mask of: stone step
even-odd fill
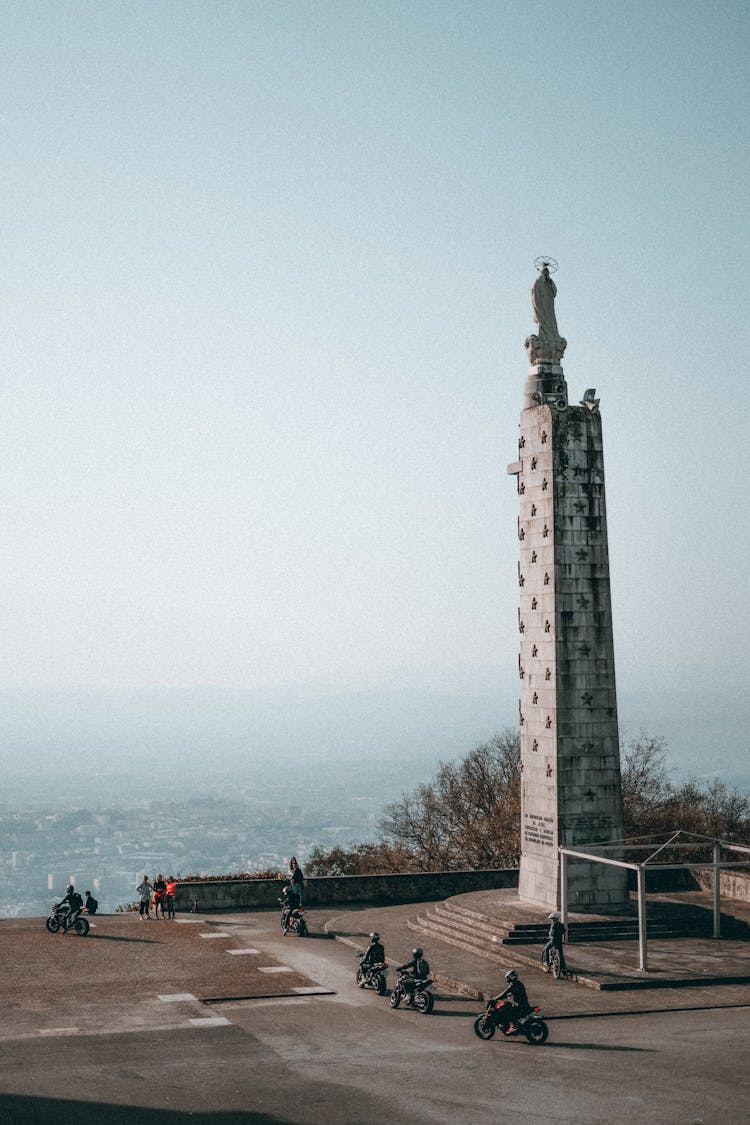
[[[443,942],[462,949],[480,956],[490,961],[507,966],[511,964],[508,958],[509,954],[503,954],[501,944],[494,948],[490,948],[487,943],[479,939],[474,939],[471,934],[448,928],[443,923],[428,915],[419,915],[416,920],[410,920],[406,923],[410,929],[420,934],[436,938]]]
[[[523,946],[542,946],[547,941],[548,923],[516,923],[467,908],[453,900],[431,904],[429,909],[419,916],[413,928],[501,964],[509,964],[510,960],[537,965],[538,951],[522,953]],[[638,941],[638,923],[634,918],[602,919],[571,923],[569,933],[571,944],[583,942]],[[648,936],[653,939],[677,939],[687,936],[710,935],[713,920],[703,911],[689,911],[670,925],[664,920],[655,919],[648,924]]]
[[[550,923],[533,924],[529,923],[515,924],[457,906],[450,899],[443,903],[434,904],[430,912],[433,918],[440,920],[448,927],[455,929],[465,929],[472,934],[474,940],[483,937],[493,944],[517,945],[546,943]],[[613,919],[590,922],[572,922],[569,927],[569,939],[571,943],[586,941],[596,942],[607,941],[636,940],[638,936],[638,925],[635,919]],[[686,935],[683,927],[655,921],[649,922],[648,931],[652,938],[678,938]],[[711,926],[710,920],[693,920],[690,928],[691,936],[709,933]]]
[[[406,921],[408,928],[421,935],[434,938],[454,947],[479,956],[503,969],[525,965],[538,969],[540,960],[539,952],[524,951],[506,946],[499,942],[490,949],[486,943],[473,938],[471,934],[448,929],[442,922],[428,915],[421,915],[415,920]],[[568,972],[568,978],[573,981],[579,981],[579,976],[573,972]]]

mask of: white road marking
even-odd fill
[[[231,955],[256,955],[260,953],[259,949],[251,948],[247,948],[243,949],[232,949],[225,951]]]
[[[181,918],[176,920],[178,924],[202,924],[204,919],[197,918]]]
[[[228,938],[231,936],[224,932],[212,932],[210,933],[204,933],[197,935],[202,939]]]
[[[227,1008],[232,1007],[234,1008],[247,1007],[279,1006],[304,1005],[309,1003],[308,998],[291,996],[289,997],[278,997],[259,999],[250,999],[232,1004],[221,1005]]]
[[[287,966],[280,965],[280,966],[258,967],[258,971],[265,973],[277,973],[294,972],[295,970]]]
[[[51,1036],[79,1034],[81,1030],[79,1027],[61,1027],[57,1028],[48,1028],[40,1029],[39,1034]]]
[[[221,1026],[231,1025],[231,1021],[222,1016],[215,1017],[203,1017],[193,1018],[189,1020],[190,1025],[203,1028]]]
[[[167,994],[159,995],[158,999],[164,1002],[196,1001],[197,998],[192,993],[180,993],[176,994]]]

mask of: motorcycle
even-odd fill
[[[300,907],[295,907],[287,917],[285,909],[282,911],[281,922],[282,933],[286,934],[290,930],[294,932],[300,937],[308,935],[307,925],[304,916],[305,911]],[[284,906],[284,900],[278,899],[279,902]]]
[[[427,989],[434,983],[432,979],[425,979],[421,980],[413,978],[409,973],[401,972],[399,976],[395,987],[390,994],[390,1004],[392,1008],[398,1008],[402,1001],[406,999],[407,1006],[412,1006],[422,1013],[427,1014],[432,1011],[434,1004],[434,995]]]
[[[56,933],[61,930],[65,933],[71,929],[80,936],[86,936],[89,932],[89,922],[87,918],[80,914],[73,918],[68,904],[64,903],[54,907],[51,914],[46,920],[46,928],[51,933]]]
[[[514,1013],[512,1005],[500,1000],[490,999],[487,1003],[485,1011],[475,1019],[473,1027],[476,1035],[483,1040],[492,1039],[498,1026],[506,1037],[523,1034],[531,1045],[543,1045],[548,1037],[548,1027],[544,1020],[544,1012],[536,1006],[519,1018]]]
[[[363,964],[361,954],[357,954],[360,958],[360,963],[357,969],[356,976],[357,985],[361,988],[370,988],[376,991],[378,995],[384,995],[387,990],[387,966],[385,962],[381,962],[370,964]]]

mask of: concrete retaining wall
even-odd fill
[[[722,898],[729,898],[744,902],[750,902],[750,871],[721,871],[720,876],[720,893]],[[713,891],[713,870],[709,868],[701,868],[694,871],[695,876],[703,889],[707,891]]]
[[[392,904],[446,899],[452,895],[473,891],[515,887],[518,883],[518,869],[495,869],[479,871],[315,877],[304,880],[304,906],[316,907],[337,903],[383,903]],[[285,879],[238,880],[215,880],[177,884],[174,902],[178,911],[190,911],[193,899],[197,900],[199,912],[276,908]]]

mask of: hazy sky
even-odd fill
[[[4,548],[0,565],[2,688],[206,688],[487,689],[517,691],[516,489],[505,468],[515,458],[535,257],[545,252],[559,259],[557,319],[568,346],[564,364],[572,401],[596,386],[603,415],[617,670],[621,691],[647,685],[696,693],[717,684],[747,693],[748,597],[748,215],[750,10],[745,2],[576,2],[44,3],[25,2],[0,7],[1,245],[2,250],[0,448]]]

